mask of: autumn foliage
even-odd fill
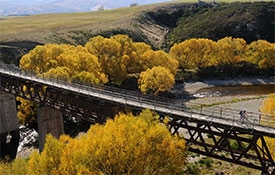
[[[274,93],[270,95],[263,101],[263,103],[261,109],[261,110],[265,115],[270,116],[272,117],[275,122],[275,93]]]
[[[166,68],[159,66],[155,67],[151,68],[153,69],[148,69],[145,71],[141,72],[140,77],[138,81],[139,87],[142,93],[152,93],[157,94],[161,92],[165,92],[171,89],[175,83],[175,80],[173,74]]]
[[[71,138],[65,135],[60,137],[59,140],[50,135],[47,136],[45,147],[41,154],[34,152],[31,156],[26,167],[28,174],[41,174],[62,175],[68,174],[72,175],[77,174],[130,174],[182,174],[185,166],[186,149],[184,140],[172,135],[164,124],[160,123],[156,114],[147,109],[137,116],[130,114],[120,114],[113,120],[108,120],[105,125],[96,124],[91,127],[87,134],[75,138]],[[2,172],[6,171],[0,168]]]
[[[271,117],[271,118],[269,119],[273,121],[271,123],[270,121],[271,127],[275,127],[274,122],[275,124],[275,93],[270,95],[269,95],[263,102],[261,110],[263,113],[264,114]],[[270,152],[274,160],[275,158],[275,138],[265,137],[265,140],[269,149]],[[266,126],[266,123],[265,124]]]
[[[184,69],[199,69],[204,68],[210,66],[214,66],[233,65],[243,61],[253,64],[261,68],[274,68],[275,64],[275,59],[274,55],[275,51],[275,44],[262,40],[255,41],[249,44],[245,43],[247,42],[241,38],[224,37],[216,42],[211,40],[202,38],[185,40],[185,41],[173,45],[170,50],[169,53],[172,57],[178,60],[181,68]]]
[[[240,62],[245,62],[253,64],[260,68],[273,68],[275,65],[274,51],[275,53],[275,44],[262,40],[255,41],[248,45],[245,40],[238,38],[226,37],[221,39],[216,42],[209,39],[201,38],[193,38],[173,45],[168,53],[161,50],[154,50],[147,44],[143,42],[135,42],[126,35],[116,35],[109,38],[105,38],[101,36],[92,37],[84,46],[76,46],[65,44],[51,44],[39,45],[21,58],[20,63],[20,67],[29,72],[34,72],[40,76],[56,78],[61,78],[70,81],[77,80],[94,84],[105,84],[108,82],[120,85],[129,75],[134,74],[140,75],[143,72],[158,66],[168,69],[173,76],[177,75],[178,69],[189,70],[198,70],[212,66],[234,65]],[[167,84],[166,90],[170,90],[171,86]]]
[[[178,60],[181,68],[184,69],[192,69],[203,68],[212,65],[214,62],[213,56],[214,56],[216,44],[214,41],[207,39],[190,39],[183,42],[175,44],[174,45],[170,50],[169,54],[174,58]]]
[[[241,62],[245,62],[253,65],[258,68],[269,69],[273,69],[275,65],[275,45],[264,40],[260,40],[247,44],[245,40],[238,38],[226,37],[216,41],[204,38],[193,38],[173,45],[168,52],[160,50],[154,50],[147,44],[143,42],[134,42],[128,35],[115,35],[109,38],[98,36],[92,38],[83,46],[79,45],[77,46],[66,44],[51,44],[39,45],[21,58],[19,66],[27,72],[33,72],[42,77],[51,78],[56,78],[71,82],[79,81],[91,84],[97,84],[120,85],[130,77],[137,77],[137,84],[142,93],[159,94],[162,92],[169,91],[174,85],[176,81],[176,75],[180,69],[184,72],[190,71],[195,72],[210,67],[214,67],[214,71],[219,67],[228,65],[233,66]],[[31,115],[36,107],[31,104],[29,108],[27,102],[20,99],[21,103],[18,108],[21,121],[27,122],[28,118],[32,119]]]
[[[47,44],[43,46],[38,46],[29,53],[23,56],[20,61],[20,67],[27,71],[33,72],[41,76],[56,78],[61,78],[69,81],[76,80],[84,81],[89,83],[96,84],[103,84],[108,81],[107,76],[103,73],[97,57],[89,53],[87,48],[80,46],[76,46],[61,44],[62,45],[52,44]]]

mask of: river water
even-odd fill
[[[275,84],[262,84],[260,85],[250,85],[232,86],[219,86],[203,88],[195,92],[194,97],[208,97],[223,96],[227,96],[246,95],[266,95],[270,94],[275,93]]]

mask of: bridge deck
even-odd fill
[[[249,132],[256,132],[265,136],[273,137],[275,138],[275,127],[264,126],[258,123],[247,121],[243,123],[239,121],[239,118],[235,117],[234,118],[234,114],[228,118],[207,115],[205,114],[193,113],[192,110],[185,108],[181,105],[177,105],[173,103],[169,103],[170,99],[163,99],[160,101],[151,97],[131,92],[125,93],[125,90],[120,90],[124,92],[122,92],[102,86],[101,88],[97,87],[87,86],[50,79],[40,78],[36,76],[26,73],[22,73],[20,69],[16,68],[12,70],[5,65],[0,64],[0,72],[1,76],[10,76],[17,79],[22,79],[25,81],[31,81],[35,83],[43,85],[54,88],[62,89],[80,95],[93,98],[100,98],[101,100],[108,101],[115,103],[127,105],[138,108],[147,108],[166,115],[172,115],[183,118],[187,120],[194,120],[201,123],[206,122],[210,122],[217,125],[223,125],[231,128],[233,127]]]

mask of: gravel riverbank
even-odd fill
[[[176,85],[172,91],[175,94],[176,98],[181,99],[189,103],[207,104],[208,105],[213,104],[213,106],[238,110],[242,109],[246,109],[247,111],[255,113],[259,113],[259,109],[260,109],[263,101],[268,94],[264,95],[249,95],[243,94],[224,96],[215,95],[211,96],[199,97],[185,99],[187,96],[192,97],[200,90],[204,88],[214,87],[221,86],[230,86],[251,85],[255,85],[270,84],[274,85],[274,94],[275,92],[275,76],[270,78],[262,79],[256,78],[252,78],[248,79],[248,78],[239,79],[223,80],[208,80],[200,82],[187,82],[183,84]]]
[[[265,79],[257,78],[242,78],[238,79],[222,80],[207,80],[199,82],[187,82],[181,85],[177,85],[180,86],[181,86],[185,89],[184,90],[191,94],[195,93],[197,90],[208,87],[221,86],[228,86],[247,85],[251,85],[270,84],[275,84],[275,77],[271,77],[269,78],[263,78]],[[275,89],[274,90],[275,92]]]

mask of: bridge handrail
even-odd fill
[[[17,67],[12,65],[7,65],[0,62],[0,72],[4,73],[8,73],[9,75],[16,74],[21,77],[25,78],[30,77],[31,80],[35,79],[38,80],[42,80],[46,84],[53,85],[57,84],[65,86],[69,89],[69,87],[73,87],[79,89],[96,92],[104,95],[108,95],[114,98],[123,98],[126,102],[131,100],[140,103],[140,107],[142,107],[143,103],[149,105],[154,106],[154,108],[159,107],[165,108],[172,111],[176,110],[177,111],[184,111],[188,112],[192,114],[199,114],[213,117],[218,118],[225,118],[230,119],[236,122],[240,120],[238,116],[238,111],[233,109],[225,108],[218,108],[212,107],[210,111],[210,107],[205,107],[201,104],[197,104],[193,103],[190,107],[186,103],[176,104],[174,100],[172,99],[161,97],[157,97],[149,95],[145,95],[141,93],[135,91],[131,91],[113,87],[101,85],[93,85],[89,84],[89,85],[82,83],[69,82],[61,79],[57,79],[44,77],[39,77],[33,73],[24,71]],[[254,128],[256,125],[263,126],[267,126],[254,120],[248,119],[245,122],[246,123],[251,125],[249,126]],[[254,115],[258,115],[261,121],[270,119],[269,117],[261,114],[247,113],[251,116]],[[265,121],[268,123],[269,121]],[[234,113],[231,112],[234,111]]]
[[[157,104],[162,106],[163,107],[167,107],[169,104],[170,108],[173,106],[177,108],[174,108],[178,110],[183,109],[187,110],[191,107],[186,107],[186,103],[182,103],[182,105],[176,104],[174,99],[172,99],[161,97],[149,95],[145,95],[139,92],[126,90],[120,88],[110,87],[111,86],[93,85],[87,86],[87,84],[83,84],[82,82],[83,88],[87,87],[91,88],[96,91],[98,91],[102,93],[111,95],[120,96],[122,95],[128,99],[136,100],[136,99],[148,102],[152,104]],[[187,102],[192,105],[193,112],[197,110],[194,110],[199,107],[199,108],[196,113],[203,114],[209,114],[210,111],[212,116],[220,117],[236,115],[237,119],[239,114],[239,110],[237,110],[229,108],[209,107],[204,107],[208,105],[205,105],[197,103],[193,103]],[[255,121],[250,119],[253,118],[251,117],[262,119],[269,119],[271,118],[258,113],[248,112],[247,113],[249,117],[248,121],[251,122],[255,123]],[[217,115],[214,115],[214,111],[216,111]],[[76,84],[77,86],[80,84]]]

